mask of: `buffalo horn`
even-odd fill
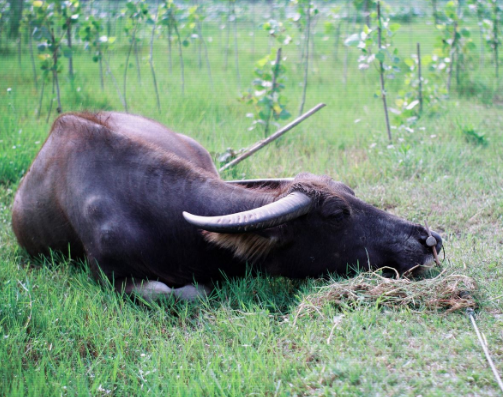
[[[225,233],[237,233],[263,229],[273,227],[303,215],[310,211],[312,201],[308,196],[300,192],[293,192],[277,201],[255,209],[227,215],[217,216],[197,216],[183,211],[183,215],[186,221],[207,231]]]

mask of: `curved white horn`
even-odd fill
[[[277,201],[258,208],[233,214],[218,216],[197,216],[183,211],[184,218],[190,223],[203,229],[208,231],[224,233],[238,233],[264,229],[276,226],[303,215],[310,211],[312,204],[312,200],[306,194],[299,192],[294,192]]]

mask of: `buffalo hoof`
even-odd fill
[[[203,285],[189,285],[179,288],[171,288],[159,281],[146,281],[139,284],[136,283],[132,288],[129,288],[126,292],[130,294],[134,293],[145,299],[146,301],[151,302],[172,295],[179,299],[187,301],[193,301],[199,298],[202,298],[208,295],[211,291],[209,288]]]

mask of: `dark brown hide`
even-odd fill
[[[95,114],[64,114],[57,119],[48,138],[21,183],[14,202],[12,225],[19,243],[32,255],[45,254],[49,249],[71,251],[72,256],[87,257],[96,277],[100,270],[111,279],[159,280],[170,286],[181,286],[194,282],[205,283],[221,277],[223,272],[230,276],[245,275],[247,262],[253,268],[271,274],[292,277],[318,277],[330,272],[347,273],[350,267],[358,265],[362,268],[390,266],[402,273],[416,266],[432,263],[431,249],[424,244],[428,234],[421,225],[411,223],[377,209],[356,198],[348,187],[325,176],[300,174],[293,180],[280,181],[269,186],[250,187],[227,183],[221,180],[207,151],[191,138],[172,132],[157,122],[138,116],[110,112]],[[182,212],[205,216],[225,215],[253,209],[276,201],[293,192],[301,192],[312,200],[310,212],[277,226],[246,233],[226,233],[204,232],[184,220]],[[437,250],[441,248],[441,237],[435,234],[438,241]]]

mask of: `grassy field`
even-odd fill
[[[92,280],[86,266],[59,255],[34,261],[18,247],[10,227],[11,204],[18,183],[47,136],[55,111],[48,117],[49,95],[44,100],[41,116],[37,116],[40,91],[33,84],[29,53],[25,47],[20,63],[12,42],[0,56],[0,396],[106,395],[233,396],[353,395],[368,396],[494,396],[500,393],[464,311],[449,313],[428,310],[423,306],[387,309],[365,298],[351,305],[322,304],[312,315],[295,317],[300,304],[330,282],[317,280],[295,281],[252,276],[220,283],[209,298],[192,304],[170,300],[149,305],[122,297]],[[427,222],[445,238],[445,272],[470,276],[476,281],[477,321],[501,374],[503,370],[503,103],[488,55],[484,70],[475,59],[469,74],[435,113],[427,112],[409,131],[394,129],[393,145],[387,140],[381,102],[372,96],[379,84],[375,70],[358,71],[356,49],[350,49],[347,84],[342,83],[344,49],[341,45],[337,62],[331,54],[334,38],[324,39],[321,23],[315,35],[316,52],[309,74],[306,110],[322,101],[328,106],[275,143],[222,176],[226,178],[288,177],[303,171],[329,175],[350,185],[362,199],[412,221]],[[204,68],[198,69],[196,48],[185,48],[185,94],[181,95],[178,59],[175,55],[172,74],[168,70],[165,40],[156,40],[155,63],[161,95],[161,113],[157,111],[149,67],[147,37],[143,38],[141,58],[142,84],[138,83],[134,66],[128,71],[130,112],[148,116],[198,140],[213,154],[246,147],[262,137],[261,131],[250,131],[249,106],[237,100],[238,94],[250,85],[254,62],[267,54],[268,40],[257,28],[252,48],[251,24],[242,23],[238,32],[240,87],[231,50],[226,70],[221,40],[224,35],[214,22],[204,25],[212,71],[213,87]],[[65,67],[60,77],[63,111],[123,109],[109,74],[104,92],[100,90],[98,67],[82,48],[75,53],[76,77],[70,81]],[[425,17],[402,27],[394,42],[405,57],[415,50],[415,42],[420,39],[424,53],[431,52],[435,31]],[[302,72],[295,43],[284,49],[289,78],[285,89],[291,114],[297,115],[302,89]],[[127,46],[121,39],[109,56],[114,76],[121,85]],[[403,82],[400,78],[390,84],[389,95],[392,103]]]

